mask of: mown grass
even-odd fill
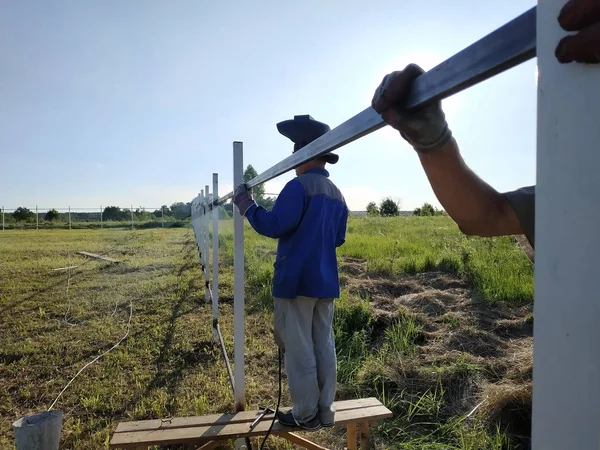
[[[123,337],[131,304],[134,312],[129,337],[123,344],[83,372],[58,401],[56,408],[65,411],[61,448],[86,449],[105,448],[118,421],[225,412],[234,406],[221,353],[211,340],[211,308],[204,303],[204,293],[192,230],[185,229],[6,231],[0,234],[0,448],[15,448],[10,424],[23,414],[45,410],[65,384],[83,365]],[[506,430],[485,428],[464,422],[464,416],[450,414],[449,402],[463,381],[479,376],[481,366],[468,359],[441,366],[418,365],[418,349],[423,340],[423,321],[404,313],[383,330],[371,309],[370,300],[344,289],[336,305],[334,328],[338,357],[339,398],[376,395],[395,413],[394,419],[378,424],[374,435],[379,448],[418,449],[512,449]],[[448,218],[351,219],[346,243],[339,251],[340,258],[350,257],[365,260],[369,274],[395,276],[440,268],[468,279],[482,298],[490,302],[528,303],[533,295],[532,266],[510,239],[479,239],[462,236]],[[272,337],[272,301],[270,293],[276,242],[246,229],[246,353],[247,397],[249,409],[276,401],[276,352]],[[232,303],[233,289],[232,222],[224,221],[220,233],[220,324],[228,351],[233,358]],[[343,448],[343,433],[322,430],[313,439],[333,448]],[[76,256],[78,250],[105,253],[124,262],[115,265]],[[270,448],[290,448],[283,441],[273,438]],[[71,274],[51,269],[78,264]],[[448,315],[447,322],[460,326],[458,318]],[[420,385],[411,385],[409,380],[420,380]],[[282,401],[289,404],[287,393]]]

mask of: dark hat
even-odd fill
[[[283,121],[277,124],[277,128],[280,133],[294,142],[294,148],[293,153],[307,145],[329,131],[330,127],[326,124],[315,120],[309,115],[296,115],[293,120],[289,120]],[[328,163],[333,164],[338,163],[339,157],[337,154],[329,153],[319,157]]]

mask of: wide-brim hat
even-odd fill
[[[329,131],[330,127],[326,124],[313,119],[310,115],[297,115],[291,120],[283,121],[277,124],[277,128],[280,133],[290,139],[294,144],[294,153]],[[319,157],[330,164],[336,164],[339,159],[338,154],[328,153]]]

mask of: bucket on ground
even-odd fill
[[[15,434],[17,450],[59,450],[59,445],[61,432],[63,411],[48,411],[46,412],[29,415],[25,415],[13,423],[13,429]]]

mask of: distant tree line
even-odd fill
[[[400,213],[400,202],[395,201],[390,198],[386,198],[381,201],[379,205],[374,202],[371,202],[367,205],[366,210],[368,216],[378,216],[387,217],[398,216]],[[445,211],[436,208],[428,203],[424,203],[423,206],[413,209],[413,216],[436,216],[445,215]]]
[[[142,208],[133,209],[134,221],[146,221],[161,220],[164,216],[165,220],[183,220],[191,216],[191,201],[189,202],[176,202],[170,206],[164,205],[159,209],[148,211]],[[131,208],[122,208],[118,206],[105,206],[102,211],[102,221],[131,221],[132,213]],[[275,197],[266,197],[264,185],[258,185],[251,190],[256,203],[267,209],[271,209],[275,202]],[[11,218],[17,222],[36,222],[36,213],[25,207],[19,207],[11,214],[6,216],[7,220]],[[48,222],[69,222],[69,212],[60,212],[55,209],[51,209],[45,212],[39,212],[39,219]],[[88,212],[70,211],[71,222],[93,222],[100,221],[100,212]],[[229,202],[219,207],[219,219],[229,219],[233,213],[233,204]],[[247,182],[256,177],[258,173],[252,165],[248,165],[243,175],[243,180]],[[209,196],[209,203],[213,196]]]

